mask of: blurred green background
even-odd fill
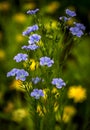
[[[32,9],[39,8],[45,16],[45,19],[47,15],[52,17],[54,19],[58,20],[58,17],[61,16],[65,15],[65,9],[67,8],[71,8],[76,10],[77,15],[77,19],[86,26],[86,32],[88,35],[83,39],[82,39],[80,43],[73,48],[71,56],[68,59],[65,67],[64,76],[65,79],[69,81],[68,86],[75,85],[80,85],[85,87],[87,91],[87,98],[86,103],[80,106],[85,108],[88,112],[87,117],[87,122],[89,121],[90,121],[90,98],[89,94],[90,94],[90,45],[90,0],[56,0],[58,1],[52,0],[9,0],[3,1],[5,0],[0,0],[0,130],[31,130],[32,126],[32,122],[28,117],[28,105],[25,99],[25,92],[19,87],[19,83],[18,83],[13,79],[15,78],[6,78],[6,75],[8,71],[17,66],[17,65],[14,60],[13,62],[13,58],[19,51],[20,53],[21,46],[25,44],[27,42],[25,38],[22,35],[22,33],[26,27],[30,25],[32,21],[26,14],[26,10]],[[89,125],[90,125],[88,122],[87,125],[87,129],[84,130],[90,130]],[[83,120],[83,115],[82,117],[82,122]]]

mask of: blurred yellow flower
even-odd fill
[[[76,113],[76,111],[75,107],[71,106],[65,106],[63,111],[63,115],[62,118],[63,122],[67,123],[68,122],[69,122]]]
[[[8,101],[7,104],[4,109],[4,112],[9,113],[7,112],[12,112],[14,107],[14,103],[13,103],[10,101]]]
[[[21,80],[13,80],[10,86],[10,89],[15,89],[19,91],[25,91],[23,84]]]
[[[54,20],[52,22],[52,28],[56,28],[58,23],[56,22],[58,21]]]
[[[25,39],[24,38],[21,34],[17,34],[16,36],[16,40],[17,42],[21,42]]]
[[[54,13],[60,6],[60,2],[56,1],[54,1],[52,2],[47,5],[45,11],[46,9],[46,12],[50,13]]]
[[[36,5],[34,2],[32,2],[24,4],[22,8],[25,10],[35,9]]]
[[[4,1],[0,3],[0,10],[3,11],[8,11],[10,8],[10,3],[6,1]]]
[[[0,60],[3,60],[5,58],[5,54],[6,55],[4,50],[0,49]]]
[[[13,16],[13,20],[19,23],[24,23],[26,20],[26,16],[25,15],[21,13],[18,13]]]
[[[28,114],[28,110],[21,108],[17,109],[12,112],[12,120],[17,122],[21,122],[24,118],[28,116],[29,112]]]
[[[53,20],[52,19],[51,23],[46,22],[48,23],[46,25],[45,23],[45,28],[48,29],[55,29],[57,26],[57,21]]]
[[[86,98],[87,97],[86,93],[86,89],[79,85],[80,86],[71,86],[68,91],[68,98],[73,99],[75,103],[79,102],[83,102]]]

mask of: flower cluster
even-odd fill
[[[69,20],[73,17],[77,15],[76,14],[75,12],[68,9],[66,9],[65,12],[67,16],[68,17],[64,16],[59,17],[59,19],[64,21],[65,22]]]
[[[41,39],[41,35],[40,35],[36,33],[33,33],[38,30],[39,30],[39,26],[36,24],[34,24],[34,25],[27,28],[22,34],[24,36],[28,35],[27,36],[29,37],[28,44],[28,45],[21,46],[23,47],[21,48],[29,51],[31,50],[31,51],[35,50],[39,48],[38,43]],[[25,81],[27,76],[29,76],[29,73],[23,69],[19,69],[15,68],[13,69],[9,72],[7,73],[7,77],[12,76],[16,76],[16,80],[18,80]],[[85,30],[85,26],[84,25],[80,23],[74,22],[73,24],[74,26],[69,28],[69,29],[72,34],[78,36],[76,37],[80,37],[84,34],[83,31]],[[53,63],[54,65],[54,60],[47,56],[43,56],[45,57],[40,57],[39,60],[40,60],[39,62],[40,66],[43,66],[52,67]],[[66,83],[60,78],[53,78],[51,82],[51,84],[57,86],[55,87],[60,89],[63,87],[61,86],[66,86]],[[76,13],[75,12],[68,9],[66,9],[66,13],[67,17],[66,16],[60,17],[59,18],[60,20],[64,20],[65,23],[66,21],[71,19],[72,17],[76,16]],[[27,54],[20,53],[18,54],[14,57],[14,61],[15,59],[17,63],[18,62],[29,60],[27,59],[29,58]],[[40,96],[43,96],[41,88],[40,90],[36,89],[35,88],[31,94],[31,96],[36,97],[34,98],[39,99]],[[32,76],[31,82],[32,80],[32,83],[36,84],[42,80],[42,79],[37,76],[38,77],[34,78]],[[40,10],[38,9],[34,9],[36,10],[31,10],[27,11],[27,14],[33,15],[37,13]]]
[[[72,34],[78,36],[76,37],[80,37],[84,34],[83,31],[85,30],[85,26],[83,24],[74,22],[74,27],[70,27],[70,31]]]
[[[60,20],[58,24],[55,24],[55,26],[53,30],[52,25],[51,18],[49,23],[50,27],[48,29],[45,22],[45,25],[43,19],[39,20],[39,16],[37,21],[37,17],[36,13],[40,10],[38,9],[34,9],[36,10],[31,10],[27,11],[28,16],[29,15],[34,15],[33,20],[34,18],[34,25],[28,27],[22,34],[23,36],[28,37],[28,45],[24,45],[20,48],[26,53],[18,53],[13,59],[17,62],[22,62],[23,64],[22,69],[14,68],[10,71],[7,73],[7,77],[14,76],[15,76],[15,80],[17,80],[21,81],[28,95],[27,98],[30,98],[30,110],[32,110],[31,115],[34,115],[33,119],[35,118],[34,122],[37,127],[34,129],[39,130],[41,129],[48,130],[49,128],[52,130],[57,129],[51,124],[55,124],[55,120],[57,112],[58,113],[60,113],[59,119],[60,121],[62,116],[62,121],[66,119],[66,123],[68,119],[67,115],[67,111],[72,109],[68,107],[64,110],[65,103],[62,101],[66,101],[66,97],[63,96],[66,88],[66,84],[64,80],[61,78],[64,65],[64,64],[67,59],[67,57],[71,51],[72,46],[73,48],[73,43],[77,38],[74,40],[73,36],[80,37],[84,34],[85,28],[83,24],[75,22],[74,21],[71,27],[67,24],[69,20],[76,16],[76,12],[68,9],[66,9],[66,13],[67,17],[65,16],[59,17]],[[86,91],[80,86],[77,88],[71,87],[68,92],[68,96],[67,100],[72,99],[76,102],[80,102],[86,99]],[[44,124],[46,124],[47,119],[49,122],[51,127],[48,127]],[[43,121],[41,118],[37,118],[41,115],[43,115]],[[75,111],[74,113],[73,110],[70,116],[74,115]],[[64,34],[63,35],[62,30],[66,29]],[[67,31],[71,32],[66,36]],[[48,120],[48,119],[51,117],[52,119],[53,120]],[[63,115],[62,111],[66,113]],[[43,125],[37,125],[40,124],[43,123]],[[43,114],[40,114],[40,110],[41,112]],[[78,95],[79,92],[79,97]]]
[[[41,78],[37,77],[36,78],[32,78],[32,82],[35,84],[36,84],[41,81]]]
[[[30,36],[29,39],[28,43],[31,44],[33,44],[39,42],[39,41],[41,38],[41,36],[37,34],[34,34]]]
[[[13,69],[9,72],[7,73],[7,77],[14,76],[16,76],[16,80],[18,80],[25,81],[27,76],[29,76],[29,73],[23,69],[19,69],[15,68]]]
[[[40,47],[35,44],[31,45],[25,46],[26,45],[22,46],[22,49],[29,50],[35,50]]]
[[[15,59],[17,63],[18,62],[24,61],[28,59],[28,56],[29,55],[20,53],[18,54],[14,57],[14,61]]]
[[[76,13],[75,12],[68,9],[66,9],[66,14],[71,17],[77,16],[76,15]]]
[[[31,50],[35,50],[40,47],[35,43],[38,43],[40,41],[41,37],[41,36],[37,34],[33,34],[29,36],[29,39],[28,41],[29,45],[27,46],[23,45],[25,46],[22,46],[22,49]],[[25,32],[22,33],[26,35],[28,34],[29,35],[29,33],[34,31],[38,29],[39,29],[37,25],[32,25],[34,26],[30,27],[30,29],[25,31]]]
[[[65,16],[61,16],[60,18],[59,16],[59,20],[63,20],[65,22],[71,19]]]
[[[44,94],[42,90],[40,89],[34,89],[31,93],[30,95],[32,95],[30,96],[36,98],[34,99],[39,99],[39,98],[44,96]]]
[[[38,7],[37,9],[33,10],[29,10],[28,9],[27,14],[31,14],[29,15],[37,14],[35,13],[39,11]]]
[[[43,66],[48,65],[46,66],[51,67],[54,62],[54,61],[49,58],[50,57],[44,56],[46,57],[41,57],[40,60],[40,65]]]
[[[21,34],[24,36],[31,34],[30,33],[35,31],[38,30],[38,25],[36,23],[35,25],[28,27],[27,30],[26,30]]]
[[[80,37],[85,34],[84,33],[83,31],[85,30],[85,26],[83,24],[75,22],[73,22],[73,26],[71,27],[69,27],[69,31],[70,31],[72,35],[79,37]],[[75,11],[72,11],[68,9],[66,9],[66,12],[65,10],[67,17],[65,16],[59,17],[60,20],[66,22],[70,20],[71,18],[76,16],[76,15]]]
[[[26,36],[27,35],[29,39],[28,40],[28,45],[26,45],[22,46],[22,49],[27,50],[29,51],[27,52],[32,51],[38,49],[39,49],[40,46],[38,46],[38,41],[39,43],[41,39],[41,35],[37,34],[35,31],[39,30],[39,26],[36,24],[35,24],[31,26],[26,29],[22,34],[24,36]],[[15,68],[13,69],[9,72],[7,73],[7,77],[12,76],[16,76],[16,80],[18,80],[25,81],[27,76],[29,76],[29,72],[28,72],[23,69],[17,69]],[[53,66],[54,62],[53,58],[54,59],[53,57],[51,60],[51,58],[47,56],[43,56],[39,58],[39,64],[41,67],[45,66],[49,68]],[[28,54],[18,53],[14,58],[14,59],[16,62],[27,61],[28,63],[29,58]],[[60,78],[53,78],[51,83],[52,85],[56,85],[56,88],[60,88],[59,89],[63,87],[61,86],[66,86],[65,82]],[[37,88],[33,89],[33,90],[30,95],[36,99],[38,99],[42,96],[44,95],[42,89],[38,90],[40,89]],[[42,79],[38,77],[38,75],[34,78],[33,76],[31,79],[31,83],[32,81],[33,85],[37,85],[38,82],[43,81],[44,83],[45,79]],[[38,9],[34,9],[36,10],[31,10],[27,11],[27,14],[34,15],[40,10]],[[73,11],[72,14],[69,16],[74,16],[74,15]]]
[[[66,83],[60,78],[54,78],[51,83],[54,85],[56,85],[56,87],[60,89],[61,88],[63,87],[61,86],[66,86]]]

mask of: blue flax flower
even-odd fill
[[[70,27],[70,29],[69,29],[72,34],[78,36],[76,37],[80,37],[84,34],[82,30],[81,30],[77,27]]]
[[[66,17],[66,16],[63,16],[59,17],[59,20],[61,20],[65,22],[71,19],[69,18]]]
[[[38,13],[39,9],[38,8],[34,10],[29,10],[28,9],[27,14],[32,14],[30,15],[36,14],[37,11]]]
[[[54,62],[54,61],[49,58],[50,57],[44,56],[46,57],[41,57],[40,60],[40,64],[41,66],[48,65],[46,66],[51,67]]]
[[[31,44],[39,42],[40,38],[41,40],[41,36],[37,34],[32,34],[29,38],[29,42],[28,40],[29,44]]]
[[[37,77],[36,78],[32,78],[32,82],[35,84],[36,84],[41,81],[41,78]]]
[[[71,17],[77,16],[76,15],[76,13],[75,12],[68,9],[66,9],[66,14],[70,16]]]
[[[15,76],[18,70],[17,68],[13,68],[12,70],[7,73],[7,77],[14,76]]]
[[[25,30],[22,34],[23,36],[28,35],[32,32],[38,30],[39,29],[37,24],[34,25],[29,27],[28,26],[27,30]]]
[[[14,57],[14,60],[16,60],[16,62],[19,62],[27,60],[28,56],[27,54],[20,53],[18,54]]]
[[[7,77],[14,76],[16,76],[16,80],[18,80],[18,79],[22,81],[25,81],[27,76],[29,76],[29,73],[23,69],[17,69],[15,68],[13,69],[9,72],[7,73]]]
[[[25,81],[27,76],[29,76],[29,73],[23,69],[19,69],[16,74],[16,80],[18,80]]]
[[[30,96],[36,98],[34,99],[39,99],[39,98],[44,96],[43,90],[39,89],[35,89],[31,92]]]
[[[61,88],[63,87],[61,86],[66,86],[66,83],[60,78],[53,78],[52,82],[50,82],[54,85],[56,85],[56,87],[60,89]]]
[[[35,44],[31,44],[33,45],[23,46],[22,45],[22,49],[31,50],[35,50],[40,47]]]
[[[79,28],[81,30],[85,30],[85,26],[84,25],[80,23],[74,22],[75,26]]]

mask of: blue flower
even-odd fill
[[[80,37],[84,34],[82,30],[81,30],[77,27],[72,27],[69,29],[72,34],[78,36],[76,37]]]
[[[77,16],[76,15],[76,13],[75,12],[68,9],[66,9],[66,14],[70,16],[71,17]]]
[[[40,38],[41,40],[41,36],[37,34],[33,34],[28,38],[31,40],[28,41],[30,45],[31,44],[39,42]]]
[[[81,30],[85,30],[85,26],[84,25],[80,23],[74,22],[75,26],[79,28]]]
[[[66,16],[63,16],[59,17],[59,20],[63,20],[65,22],[71,19],[69,18],[66,17]]]
[[[54,62],[54,61],[50,59],[51,58],[44,56],[46,57],[41,57],[40,60],[40,64],[41,66],[48,65],[46,66],[51,67]]]
[[[9,72],[7,73],[7,77],[14,76],[16,76],[16,80],[18,80],[18,79],[22,81],[25,81],[26,80],[26,76],[29,76],[29,73],[23,69],[17,69],[15,68],[13,69]]]
[[[22,49],[31,50],[35,50],[40,47],[35,44],[31,44],[33,45],[23,46],[22,45]]]
[[[53,78],[52,82],[50,82],[54,85],[56,85],[56,87],[60,89],[61,88],[63,87],[61,86],[66,86],[66,83],[60,78]]]
[[[39,89],[35,89],[31,92],[30,96],[36,98],[34,99],[39,99],[39,98],[44,96],[43,90]]]
[[[18,69],[17,73],[16,74],[16,80],[18,80],[25,81],[27,76],[29,76],[29,73],[23,69]]]
[[[41,81],[41,78],[37,77],[36,78],[32,78],[32,82],[35,84],[36,84]]]
[[[28,35],[32,32],[38,30],[38,28],[39,30],[38,25],[35,24],[35,25],[28,27],[27,30],[25,30],[22,34],[23,36]]]
[[[38,7],[37,9],[33,10],[29,10],[28,9],[27,14],[31,14],[32,15],[39,11]]]
[[[16,62],[19,62],[27,60],[28,55],[26,54],[21,53],[17,54],[14,58],[15,61],[16,59]]]
[[[17,74],[18,69],[14,68],[12,70],[7,73],[7,77],[14,76],[15,76],[16,72]]]

